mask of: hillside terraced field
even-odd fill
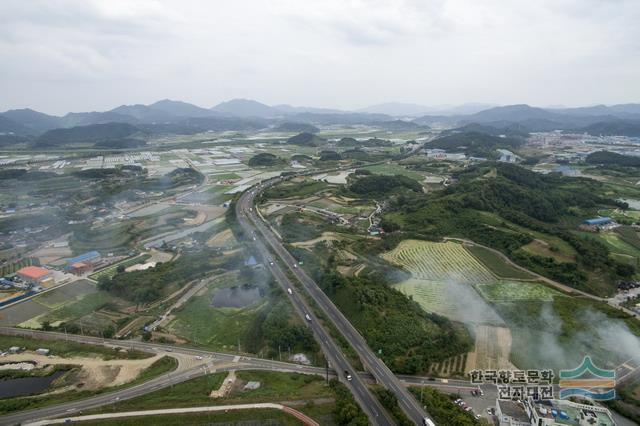
[[[411,273],[414,278],[435,281],[453,281],[463,284],[471,284],[490,283],[496,281],[497,277],[492,273],[460,244],[452,242],[433,242],[413,240],[404,240],[395,249],[381,256],[388,261],[402,267]]]
[[[465,249],[462,245],[452,242],[434,242],[411,240],[404,240],[393,250],[382,255],[387,261],[400,266],[412,274],[412,278],[394,285],[397,290],[411,297],[427,311],[436,313],[461,322],[502,325],[502,320],[474,288],[474,285],[495,283],[499,279]]]

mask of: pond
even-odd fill
[[[0,398],[24,396],[41,393],[47,390],[53,381],[65,373],[67,371],[59,370],[48,376],[38,377],[29,377],[1,380],[0,381]]]
[[[251,287],[237,286],[235,287],[231,287],[220,289],[213,294],[212,301],[212,306],[219,308],[223,307],[240,308],[250,305],[258,301],[263,297],[261,289],[258,287]]]

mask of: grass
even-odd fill
[[[195,378],[179,384],[128,400],[96,409],[95,412],[103,412],[125,411],[143,409],[158,409],[167,407],[178,408],[211,405],[242,404],[256,402],[273,402],[333,397],[333,393],[321,377],[294,373],[286,373],[266,371],[238,371],[237,379],[248,381],[261,381],[260,389],[245,391],[235,388],[230,395],[224,398],[211,399],[210,392],[219,388],[227,376],[226,372],[215,373]]]
[[[172,426],[177,424],[186,425],[199,425],[222,424],[228,425],[249,424],[275,424],[287,426],[300,425],[300,422],[292,416],[286,414],[280,410],[272,409],[249,409],[245,410],[240,410],[222,411],[206,413],[197,413],[170,415],[161,415],[112,419],[89,421],[85,421],[80,424],[89,426],[93,425],[108,426],[168,425]]]
[[[481,246],[473,245],[464,247],[490,270],[496,275],[502,278],[509,279],[533,279],[532,275],[507,263],[498,255],[492,251]]]
[[[192,297],[184,307],[173,313],[177,318],[166,327],[169,331],[187,339],[196,345],[214,350],[237,350],[238,339],[246,334],[263,302],[242,308],[216,308],[211,305],[212,296],[217,288],[234,284],[240,284],[236,275],[226,277],[208,285],[204,291]]]
[[[541,301],[550,301],[563,294],[551,288],[539,283],[504,281],[488,284],[478,284],[476,287],[482,296],[489,301],[524,301],[528,300]]]
[[[96,311],[112,300],[112,296],[102,290],[94,293],[88,294],[76,300],[62,306],[36,318],[35,320],[41,324],[45,321],[52,323],[63,322],[69,322]]]
[[[635,228],[628,226],[621,226],[617,228],[616,227],[615,231],[623,241],[639,250],[640,248],[640,236]]]
[[[575,233],[581,237],[594,239],[601,242],[607,246],[611,252],[635,257],[640,257],[640,250],[632,245],[624,241],[618,233],[614,232],[604,232],[594,233],[582,231],[576,231]]]
[[[6,349],[12,346],[24,347],[28,350],[35,350],[39,348],[46,348],[50,349],[53,355],[64,357],[87,357],[98,356],[105,360],[114,359],[142,359],[151,357],[152,355],[146,352],[134,351],[121,352],[108,347],[55,340],[48,340],[31,337],[13,336],[0,335],[0,348]]]
[[[424,179],[424,176],[414,171],[409,170],[403,166],[395,163],[386,163],[384,164],[380,164],[369,166],[361,167],[364,169],[370,170],[372,173],[386,175],[402,175],[416,180],[420,182]]]
[[[0,399],[0,414],[5,414],[13,412],[53,405],[90,397],[99,394],[124,389],[144,382],[174,370],[177,368],[177,361],[173,358],[165,356],[156,361],[143,371],[132,381],[116,387],[105,387],[101,389],[93,391],[70,391],[39,396],[8,398]]]

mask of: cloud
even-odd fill
[[[150,102],[168,96],[208,106],[233,97],[249,97],[273,104],[285,103],[348,108],[389,101],[441,104],[470,102],[552,104],[626,103],[640,99],[640,25],[640,5],[637,1],[573,0],[504,1],[496,0],[346,1],[242,0],[234,2],[185,1],[7,0],[0,3],[0,108],[30,106],[52,112],[111,108],[122,103]]]

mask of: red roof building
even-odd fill
[[[16,271],[16,274],[23,280],[30,283],[36,284],[40,284],[50,279],[53,279],[53,272],[48,269],[36,266],[27,266]]]

